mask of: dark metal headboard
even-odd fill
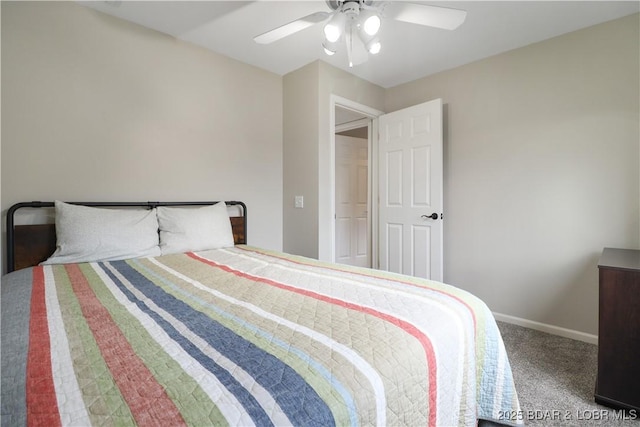
[[[45,260],[54,252],[56,244],[55,224],[20,225],[14,225],[14,215],[19,208],[50,208],[55,206],[55,202],[46,202],[34,201],[18,203],[10,207],[7,212],[6,228],[7,264],[7,272],[36,265]],[[119,208],[120,207],[152,209],[159,206],[205,206],[219,203],[215,201],[206,201],[204,202],[67,202],[71,204],[93,207]],[[247,209],[245,203],[238,201],[226,201],[226,206],[237,206],[241,208],[241,216],[230,217],[235,244],[247,244]]]

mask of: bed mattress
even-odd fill
[[[493,316],[481,299],[453,286],[380,271],[336,265],[246,246],[118,261],[31,267],[5,275],[2,281],[2,425],[240,425],[358,426],[363,425],[457,426],[477,424],[478,419],[499,420],[500,415],[520,409],[507,355]]]

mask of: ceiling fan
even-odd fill
[[[382,48],[378,33],[383,19],[391,19],[408,23],[450,30],[454,30],[463,23],[466,17],[466,11],[458,9],[399,1],[351,0],[325,0],[332,12],[319,11],[303,17],[273,29],[254,37],[254,41],[261,44],[268,44],[289,36],[318,23],[325,22],[323,47],[326,54],[331,55],[336,53],[340,44],[344,39],[350,68],[368,60],[368,54],[377,54]]]

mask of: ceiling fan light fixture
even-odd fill
[[[377,40],[372,40],[371,42],[367,44],[367,51],[372,54],[374,55],[379,53],[381,49],[381,43]]]
[[[327,41],[333,43],[337,41],[340,37],[342,33],[341,28],[331,22],[330,22],[324,26],[324,34]]]
[[[371,36],[375,36],[378,32],[380,28],[381,22],[380,18],[377,14],[371,13],[368,17],[364,17],[364,21],[362,25],[364,31],[367,35]]]
[[[322,43],[322,46],[324,51],[328,56],[332,56],[333,55],[337,52],[337,48],[336,43],[333,43],[326,41]]]
[[[338,11],[327,23],[324,27],[323,30],[325,37],[328,42],[333,43],[337,42],[343,34],[345,25],[346,18],[343,14]]]

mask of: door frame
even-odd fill
[[[368,230],[370,234],[371,267],[378,268],[377,226],[373,226],[378,221],[377,210],[377,197],[378,192],[377,185],[377,161],[378,139],[377,118],[385,112],[336,95],[330,94],[329,135],[329,174],[330,180],[328,201],[330,205],[331,218],[328,249],[330,248],[329,260],[335,263],[335,231],[335,214],[336,210],[335,201],[335,135],[336,131],[335,116],[335,108],[339,107],[356,112],[368,117],[368,166],[369,170],[368,179],[369,207],[370,206]],[[318,239],[324,239],[321,234]]]

